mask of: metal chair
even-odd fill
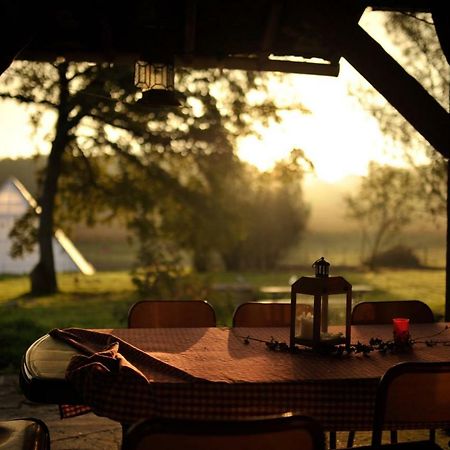
[[[208,302],[196,300],[148,300],[144,301],[140,301],[132,305],[128,313],[128,328],[160,328],[183,327],[216,327],[216,317],[214,309]]]
[[[371,446],[357,447],[358,450],[378,448],[387,449],[406,449],[411,450],[415,449],[428,450],[441,448],[434,441],[434,428],[430,432],[430,439],[426,441],[402,443],[395,443],[381,446],[383,429],[393,423],[400,424],[407,430],[408,424],[431,423],[436,426],[450,422],[450,362],[402,362],[388,369],[380,381],[377,391],[375,406],[372,439]]]
[[[361,302],[355,305],[352,310],[351,321],[351,325],[391,324],[394,317],[404,317],[409,318],[411,323],[429,323],[435,321],[433,312],[427,304],[419,300],[396,300],[392,301],[367,301]],[[352,447],[355,435],[355,431],[349,431],[347,446]],[[391,433],[391,443],[397,442],[397,433],[394,429]]]
[[[392,318],[397,317],[405,317],[409,318],[411,323],[429,323],[435,321],[433,313],[429,306],[423,302],[418,300],[398,300],[394,301],[366,301],[356,304],[353,308],[351,318],[352,325],[383,324],[388,324],[392,323]]]
[[[0,421],[0,450],[50,450],[50,438],[48,428],[44,422],[35,418],[22,418],[18,419]]]
[[[233,315],[232,326],[235,327],[290,327],[290,318],[291,306],[289,303],[269,302],[247,302],[239,305],[236,308]]]
[[[290,415],[281,417],[259,418],[231,421],[224,420],[214,421],[167,419],[149,419],[132,426],[125,434],[121,450],[145,450],[149,449],[168,450],[178,449],[189,450],[248,450],[252,449],[265,450],[325,450],[324,436],[320,425],[312,419],[307,417]]]

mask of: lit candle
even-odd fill
[[[404,345],[408,343],[410,337],[409,330],[409,318],[393,318],[393,328],[394,342],[398,345]]]
[[[300,338],[305,339],[312,340],[313,338],[313,326],[314,320],[313,315],[309,312],[307,313],[302,313],[299,318]]]

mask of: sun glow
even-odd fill
[[[286,157],[292,148],[301,148],[314,165],[316,177],[329,182],[333,182],[350,175],[365,175],[369,160],[376,160],[382,163],[401,164],[402,150],[390,148],[385,154],[386,141],[379,129],[377,122],[369,113],[364,111],[356,99],[348,94],[348,81],[361,78],[344,60],[341,64],[341,73],[338,78],[298,75],[290,75],[286,83],[273,86],[272,91],[276,98],[290,96],[311,110],[311,114],[304,114],[292,111],[283,113],[283,121],[279,124],[275,123],[266,129],[259,129],[260,139],[253,136],[242,139],[239,144],[239,154],[242,159],[257,166],[261,170],[269,170],[277,160]]]

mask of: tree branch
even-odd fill
[[[50,107],[57,110],[58,106],[57,105],[47,100],[41,100],[37,101],[37,100],[31,97],[27,97],[19,94],[20,95],[14,95],[6,93],[0,93],[0,98],[17,100],[18,101],[22,103],[41,105]]]

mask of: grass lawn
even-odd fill
[[[8,371],[17,370],[21,357],[28,346],[37,338],[53,328],[76,327],[94,328],[109,327],[125,327],[129,307],[140,299],[131,281],[128,272],[100,272],[90,277],[71,274],[62,274],[58,276],[60,293],[46,297],[32,297],[27,294],[29,287],[28,277],[0,277],[0,370]],[[444,310],[445,270],[383,270],[376,272],[348,271],[340,273],[336,268],[332,275],[342,275],[352,284],[369,284],[373,289],[364,299],[420,299],[429,304],[438,319],[442,318]],[[253,292],[242,292],[238,291],[218,292],[211,289],[207,300],[215,307],[218,325],[230,326],[233,310],[240,302],[259,299],[258,288],[267,285],[289,286],[289,280],[303,275],[310,276],[312,272],[307,270],[303,273],[281,272],[259,273],[209,273],[205,278],[210,285],[215,283],[248,284],[254,286]]]

